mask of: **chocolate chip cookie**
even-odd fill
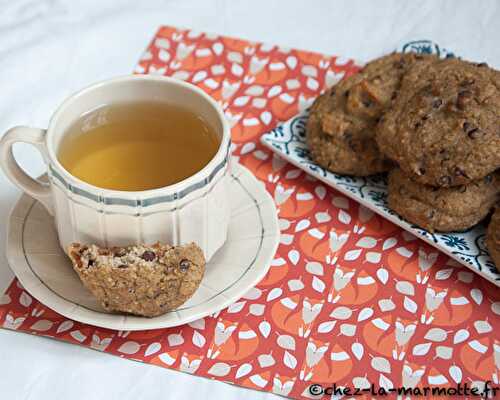
[[[389,173],[388,198],[389,207],[410,222],[432,232],[437,231],[443,232],[462,231],[471,227],[486,217],[500,195],[500,173],[494,173],[466,185],[447,188],[439,188],[418,183],[413,178],[408,176],[400,169],[394,169]]]
[[[495,264],[500,269],[500,207],[498,207],[492,217],[488,227],[487,236],[486,242],[489,253]]]
[[[483,63],[476,64],[456,59],[445,59],[437,62],[413,64],[402,80],[400,91],[384,119],[377,127],[376,139],[381,151],[390,158],[396,161],[405,172],[421,183],[441,187],[447,187],[468,184],[489,174],[500,167],[500,72],[492,69]]]
[[[76,243],[70,246],[68,251],[74,267],[84,285],[98,299],[105,310],[151,317],[157,316],[178,307],[191,297],[198,287],[202,279],[205,268],[205,260],[201,249],[194,243],[174,247],[166,245],[156,244],[152,246],[136,245],[124,247],[102,248],[95,245],[84,245]]]
[[[317,98],[312,107],[307,125],[307,142],[313,158],[319,165],[336,173],[360,176],[364,176],[386,171],[390,169],[391,164],[379,151],[376,144],[374,134],[376,125],[398,91],[401,79],[410,66],[416,63],[424,63],[437,59],[433,56],[410,53],[405,54],[393,53],[370,62],[358,73],[346,78]]]

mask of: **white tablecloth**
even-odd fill
[[[141,53],[159,25],[164,24],[186,27],[299,48],[308,49],[366,60],[393,49],[399,44],[408,40],[429,38],[465,57],[500,67],[500,3],[495,1],[424,1],[416,2],[392,1],[220,0],[166,0],[160,1],[104,0],[0,0],[0,133],[17,124],[46,127],[51,113],[64,98],[85,85],[112,76],[130,73]],[[271,394],[250,391],[222,383],[127,360],[68,344],[24,334],[0,330],[0,397],[6,399],[118,399],[217,398],[222,399],[279,398]],[[0,173],[0,287],[2,291],[13,278],[5,258],[5,225],[9,211],[20,192]],[[39,156],[31,147],[19,145],[15,152],[22,165],[33,175],[43,173],[43,167]]]

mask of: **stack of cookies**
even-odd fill
[[[317,163],[335,173],[362,176],[389,171],[388,202],[390,207],[410,222],[430,231],[450,232],[466,230],[484,219],[491,211],[500,196],[500,72],[490,68],[484,63],[476,64],[453,58],[440,59],[432,55],[394,53],[369,62],[359,73],[346,78],[317,98],[312,107],[307,128],[307,140],[312,155]],[[500,210],[493,217],[488,232],[488,245],[494,261],[500,266]]]

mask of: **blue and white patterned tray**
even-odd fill
[[[335,174],[317,165],[310,157],[305,138],[305,130],[308,111],[306,110],[262,136],[261,140],[264,145],[291,163],[305,171],[408,231],[424,240],[496,285],[500,287],[500,273],[496,268],[487,251],[485,244],[486,228],[484,224],[479,224],[465,232],[455,233],[431,233],[407,222],[398,215],[387,206],[387,184],[385,175],[378,175],[366,178],[360,178]],[[437,54],[441,57],[453,57],[453,53],[446,51],[431,41],[414,41],[404,45],[400,50],[404,52],[412,51]]]

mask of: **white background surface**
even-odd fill
[[[176,0],[152,1],[138,0],[90,1],[62,0],[0,0],[0,134],[10,127],[18,124],[45,127],[52,112],[65,97],[86,85],[105,78],[130,73],[143,50],[160,24],[184,27],[366,60],[391,50],[404,41],[416,39],[430,39],[466,58],[500,67],[500,1],[441,1],[433,0],[416,2],[396,1],[256,0]],[[24,334],[0,330],[0,397],[4,399],[167,399],[203,398],[236,399],[278,399],[274,395],[252,391],[178,372],[138,363],[68,344]],[[13,279],[5,258],[5,225],[9,211],[20,192],[0,173],[0,291]],[[18,146],[15,156],[29,172],[38,175],[44,171],[37,153],[27,146]]]

